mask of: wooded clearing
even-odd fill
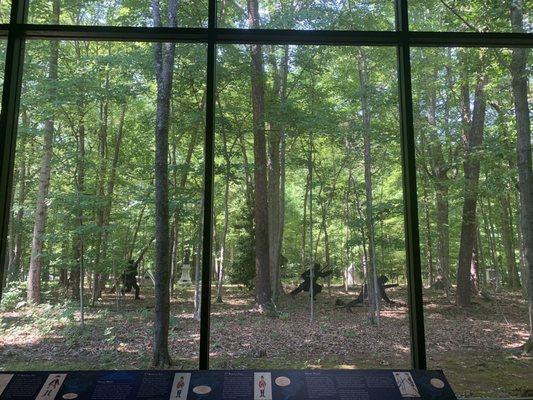
[[[284,297],[279,306],[281,313],[276,319],[259,313],[254,306],[253,294],[235,285],[225,288],[226,298],[223,304],[213,303],[212,315],[211,367],[216,369],[351,368],[410,368],[409,339],[405,288],[391,289],[391,298],[399,302],[397,306],[383,308],[380,329],[368,323],[365,308],[355,308],[353,315],[345,310],[333,310],[335,298],[353,298],[356,291],[344,292],[343,288],[333,287],[331,295],[324,293],[316,305],[316,323],[309,322],[306,298]],[[153,312],[153,297],[145,288],[142,292],[143,301],[134,301],[131,296],[119,301],[118,313],[114,295],[108,295],[94,308],[87,308],[86,327],[80,328],[77,320],[79,316],[75,303],[48,305],[0,313],[0,356],[3,370],[47,369],[150,369],[150,351],[152,346]],[[495,397],[532,395],[533,387],[533,357],[521,356],[520,346],[527,336],[526,304],[517,293],[497,295],[493,301],[479,300],[470,310],[460,310],[444,298],[442,292],[425,290],[426,332],[429,367],[444,369],[458,395]],[[192,290],[180,289],[171,303],[169,347],[177,368],[198,368],[199,325],[193,318]]]
[[[105,1],[31,0],[28,21],[38,24],[69,25],[139,26],[177,34],[159,42],[108,41],[69,36],[69,40],[55,40],[46,33],[23,44],[25,24],[15,25],[17,54],[24,54],[20,108],[1,115],[19,116],[13,164],[7,150],[10,189],[5,194],[0,276],[2,351],[12,367],[22,368],[26,359],[41,367],[84,368],[197,366],[202,283],[212,287],[212,366],[222,368],[261,367],[409,367],[407,283],[424,285],[426,340],[430,367],[449,369],[459,394],[521,395],[532,367],[533,339],[533,181],[531,128],[530,49],[456,47],[451,39],[440,47],[412,47],[409,32],[386,47],[372,36],[368,46],[340,45],[320,40],[321,45],[270,44],[247,40],[232,45],[218,40],[218,30],[198,29],[204,39],[184,40],[178,27],[206,27],[207,5],[199,0],[121,0]],[[355,38],[360,30],[394,31],[395,25],[394,1],[219,0],[218,26],[247,29],[350,30]],[[524,0],[486,1],[410,0],[409,17],[412,29],[464,32],[515,32],[514,38],[532,30],[530,12]],[[5,59],[6,41],[0,41],[0,61]],[[4,20],[8,4],[1,1],[0,21]]]

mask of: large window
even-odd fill
[[[518,137],[523,116],[514,108],[520,83],[515,80],[515,93],[512,88],[513,72],[506,68],[523,51],[503,49],[435,48],[418,49],[412,51],[414,110],[417,145],[418,192],[423,274],[427,284],[424,294],[428,366],[449,369],[449,377],[458,393],[507,396],[524,394],[522,383],[532,378],[531,360],[517,356],[507,359],[504,369],[507,377],[495,387],[493,374],[510,353],[520,350],[528,326],[526,289],[527,281],[520,236],[520,211],[519,175],[526,167],[517,160],[517,152],[524,151]],[[473,306],[460,309],[450,304],[461,300],[462,291],[472,292]],[[457,369],[460,364],[468,371],[469,379],[465,380]],[[466,279],[460,274],[466,269]]]
[[[271,290],[281,315],[275,319],[262,317],[249,291],[259,284],[255,272],[255,230],[250,217],[254,207],[254,150],[257,146],[257,130],[254,126],[253,109],[260,111],[249,94],[258,88],[250,77],[250,46],[219,46],[218,61],[216,138],[217,160],[215,215],[214,265],[226,269],[216,276],[225,278],[225,283],[217,286],[217,301],[212,307],[212,367],[258,367],[266,360],[273,367],[297,367],[307,363],[322,368],[357,367],[379,367],[384,358],[392,366],[407,367],[409,363],[408,320],[404,273],[403,222],[398,103],[398,90],[395,81],[388,78],[396,75],[396,53],[394,48],[303,46],[267,46],[262,49],[265,59],[264,89],[266,101],[264,107],[268,172],[269,238],[270,258],[282,260],[270,270]],[[388,292],[395,304],[383,302],[380,312],[380,329],[367,322],[366,307],[354,307],[352,315],[335,309],[335,300],[350,302],[360,290],[371,268],[395,282],[402,282],[402,288]],[[305,282],[300,276],[312,264],[316,264],[315,273],[329,275],[318,278],[314,304],[310,304],[309,295],[300,289]],[[377,332],[395,332],[388,340],[375,339]],[[251,357],[255,351],[265,351],[264,360]],[[388,357],[391,346],[396,350]],[[238,289],[243,284],[248,290]],[[333,347],[323,345],[335,342]]]
[[[137,264],[137,282],[144,292],[154,288],[154,236],[155,218],[154,195],[154,138],[157,92],[153,68],[154,44],[148,43],[86,42],[82,41],[29,41],[26,48],[14,173],[11,230],[9,236],[10,261],[6,273],[12,293],[22,288],[16,283],[28,281],[29,268],[38,266],[42,279],[38,294],[41,302],[54,304],[53,309],[37,309],[28,324],[6,325],[3,340],[6,347],[30,329],[36,341],[47,342],[61,337],[83,353],[74,361],[66,354],[57,354],[56,361],[73,370],[89,362],[83,351],[94,347],[103,366],[117,368],[124,363],[117,355],[127,354],[132,365],[140,365],[145,356],[142,343],[149,342],[151,334],[150,296],[146,299],[143,292],[134,308],[121,296],[120,288],[128,290],[136,297],[135,289],[121,277],[130,260]],[[171,344],[181,349],[178,361],[193,369],[198,363],[198,322],[200,285],[179,285],[181,264],[189,251],[191,279],[200,268],[199,247],[203,169],[203,133],[205,129],[205,68],[198,67],[205,58],[205,46],[201,44],[180,44],[175,46],[174,84],[170,93],[172,128],[169,132],[169,215],[172,256],[171,295]],[[35,352],[19,353],[15,351],[3,360],[21,362],[43,357],[36,347]],[[81,295],[89,306],[84,312],[85,334],[77,335],[81,319],[79,303]],[[104,338],[105,345],[96,343]],[[36,368],[47,367],[37,363]]]
[[[533,251],[531,173],[531,4],[527,1],[386,0],[310,1],[267,0],[0,0],[0,76],[3,96],[0,123],[0,370],[42,369],[61,370],[167,367],[232,369],[317,368],[443,368],[458,395],[468,397],[523,397],[532,394]]]

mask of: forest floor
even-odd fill
[[[286,295],[279,301],[277,318],[263,314],[254,308],[252,293],[237,286],[226,286],[224,290],[224,302],[212,304],[211,341],[211,369],[343,368],[409,368],[409,334],[405,287],[389,290],[390,296],[398,304],[382,307],[380,327],[369,325],[364,307],[357,308],[351,313],[344,309],[335,309],[335,298],[352,299],[356,291],[346,294],[338,287],[326,290],[317,297],[314,322],[310,322],[308,297],[301,294],[294,299]],[[80,315],[75,303],[67,302],[30,307],[25,306],[13,311],[0,311],[0,370],[141,369],[149,368],[152,336],[153,296],[147,287],[142,294],[142,300],[135,301],[131,295],[117,301],[114,294],[107,294],[94,307],[86,307],[84,328],[79,325]],[[519,350],[527,335],[526,303],[518,293],[495,295],[492,301],[477,299],[470,309],[459,309],[440,293],[427,290],[424,295],[428,368],[444,369],[458,395],[480,397],[533,396],[533,357],[522,356]],[[172,301],[170,345],[176,368],[196,369],[198,364],[199,324],[193,317],[192,288],[182,288]]]

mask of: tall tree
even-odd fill
[[[31,160],[27,160],[26,147],[27,137],[20,137],[18,145],[20,149],[20,164],[15,171],[14,182],[18,181],[18,192],[16,197],[16,201],[18,208],[15,213],[15,207],[13,207],[12,221],[10,222],[12,227],[10,231],[10,240],[12,241],[11,250],[11,254],[7,270],[8,274],[7,278],[9,282],[17,279],[21,276],[24,232],[23,227],[23,221],[25,213],[25,208],[24,204],[28,193],[27,176],[28,172],[28,168],[31,164]],[[26,109],[21,114],[22,127],[29,130],[29,116]]]
[[[269,228],[271,288],[273,293],[273,298],[276,298],[281,288],[280,271],[281,249],[282,243],[281,241],[283,229],[282,220],[282,210],[283,206],[281,201],[282,195],[282,158],[281,147],[284,134],[283,118],[280,112],[274,113],[274,117],[270,122],[270,130],[268,134],[268,184]],[[270,56],[270,62],[274,74],[273,81],[273,95],[278,107],[278,111],[282,110],[287,99],[288,55],[288,44],[283,49],[280,65],[278,65],[277,58],[273,47]]]
[[[477,219],[476,215],[480,169],[479,151],[482,144],[485,120],[486,102],[485,89],[488,81],[486,73],[479,73],[477,79],[473,111],[470,104],[471,100],[467,81],[462,84],[462,100],[464,128],[465,160],[463,164],[464,175],[463,204],[459,255],[457,275],[457,306],[469,306],[471,301],[472,289],[471,269],[472,265],[472,258],[475,246],[477,227]]]
[[[435,199],[438,261],[435,282],[435,288],[444,289],[447,294],[451,285],[449,278],[449,248],[450,244],[449,211],[449,201],[448,197],[450,182],[450,170],[453,164],[453,159],[447,159],[444,145],[437,124],[437,91],[439,68],[434,66],[428,87],[427,110],[428,133],[421,132],[422,149],[425,150],[428,163],[425,169],[430,178],[435,190]],[[444,115],[446,136],[449,136],[450,113],[449,94],[444,101]],[[453,82],[451,78],[451,67],[445,66],[445,81],[448,93],[452,91]],[[451,57],[449,51],[446,57]]]
[[[254,212],[255,232],[256,278],[255,286],[257,303],[262,309],[270,304],[272,295],[270,273],[270,259],[268,190],[267,183],[267,155],[265,131],[265,101],[264,78],[264,67],[262,46],[254,43],[251,47],[251,74],[252,96],[253,129],[254,143]],[[258,0],[248,0],[248,20],[250,28],[260,28],[260,22]]]
[[[522,246],[526,265],[528,293],[530,327],[528,341],[524,347],[525,352],[533,353],[533,182],[531,136],[530,114],[528,100],[528,79],[526,66],[529,50],[516,48],[513,52],[511,65],[512,85],[515,108],[517,135],[517,163],[519,180],[518,184],[520,195],[520,225],[523,244]],[[524,32],[523,17],[523,0],[512,0],[511,5],[511,21],[514,32]]]
[[[357,60],[359,75],[360,95],[363,123],[364,147],[364,173],[365,179],[366,209],[365,218],[368,237],[368,253],[367,276],[369,307],[369,319],[371,323],[378,324],[380,316],[380,308],[377,284],[377,278],[373,213],[372,163],[371,140],[371,115],[369,93],[368,71],[366,63],[366,56],[362,48],[358,48]]]
[[[44,123],[44,129],[43,150],[42,154],[35,217],[31,250],[30,265],[28,276],[28,281],[27,300],[35,303],[41,303],[41,272],[42,268],[44,244],[43,236],[45,232],[47,219],[47,201],[49,190],[53,149],[54,131],[54,109],[51,105],[48,111],[48,115]],[[50,52],[48,78],[49,82],[48,87],[48,95],[50,103],[54,103],[57,93],[59,42],[52,39],[50,42]],[[60,7],[60,0],[53,0],[53,22],[59,25]]]
[[[175,43],[155,43],[155,65],[157,85],[157,102],[155,140],[156,145],[155,154],[155,231],[156,244],[155,267],[155,310],[153,356],[152,365],[160,367],[166,367],[172,365],[168,347],[170,298],[170,274],[169,215],[169,192],[168,171],[170,103],[172,91],[175,50]],[[177,0],[169,0],[167,12],[168,27],[177,27]],[[161,14],[161,8],[159,0],[152,0],[152,13],[155,27],[163,26]]]

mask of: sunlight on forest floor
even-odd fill
[[[279,318],[262,315],[254,308],[253,295],[244,288],[224,287],[224,303],[212,303],[211,367],[216,369],[233,368],[409,368],[409,338],[405,288],[390,290],[391,297],[399,303],[383,308],[380,327],[371,326],[367,321],[365,308],[354,308],[352,313],[335,307],[335,298],[353,298],[336,287],[320,294],[315,303],[315,322],[310,322],[307,297],[301,295],[295,299],[285,296],[278,303]],[[116,302],[114,295],[108,295],[94,307],[87,307],[84,329],[79,326],[79,312],[76,303],[46,304],[0,313],[0,354],[2,370],[53,369],[128,369],[149,368],[152,334],[153,298],[146,290],[141,301],[135,301],[129,296]],[[478,300],[470,310],[459,309],[438,293],[426,290],[425,307],[428,367],[444,369],[458,394],[470,396],[501,396],[524,395],[533,389],[533,358],[521,356],[518,350],[527,335],[525,303],[518,294],[503,294],[495,296],[493,301]],[[193,319],[192,290],[182,290],[173,298],[170,325],[170,345],[176,368],[198,368],[199,323]]]

